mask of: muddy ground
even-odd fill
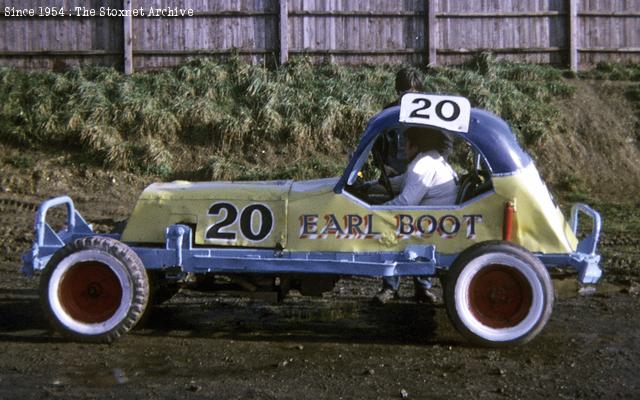
[[[26,279],[19,274],[19,255],[30,245],[34,212],[38,203],[49,196],[70,193],[81,213],[101,231],[108,231],[129,214],[137,195],[150,178],[121,173],[115,175],[96,167],[76,166],[67,159],[44,154],[26,154],[17,149],[3,148],[0,180],[0,399],[71,398],[279,399],[522,398],[640,398],[640,303],[638,279],[640,207],[638,203],[597,203],[605,221],[602,248],[606,278],[596,291],[578,287],[574,279],[555,279],[558,297],[549,325],[531,344],[513,350],[493,350],[469,346],[450,325],[442,305],[431,307],[412,303],[410,284],[402,285],[402,299],[385,306],[373,306],[369,300],[380,284],[376,279],[348,278],[340,280],[333,292],[321,298],[291,297],[280,303],[184,290],[170,302],[154,308],[141,326],[112,345],[73,344],[50,332],[38,302],[37,279]]]

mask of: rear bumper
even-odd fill
[[[34,240],[31,249],[25,252],[22,256],[23,265],[21,271],[25,275],[30,276],[36,271],[44,269],[48,261],[55,252],[66,244],[77,238],[94,234],[90,225],[87,224],[80,214],[76,211],[72,200],[67,195],[45,200],[39,207],[35,217]],[[49,209],[64,205],[67,209],[67,216],[65,228],[56,233],[47,223],[46,218]]]

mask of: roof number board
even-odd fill
[[[436,95],[416,93],[407,93],[401,98],[400,118],[400,122],[412,123],[441,128],[451,131],[462,132],[467,132],[469,128],[470,114],[471,108],[470,103],[467,98],[456,96]]]

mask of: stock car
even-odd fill
[[[288,180],[260,182],[191,182],[153,183],[142,192],[122,233],[95,234],[67,196],[49,199],[38,206],[33,247],[23,255],[23,274],[40,273],[40,294],[45,312],[54,328],[75,341],[110,342],[131,330],[150,304],[187,275],[201,281],[224,279],[247,291],[272,290],[284,293],[292,287],[311,295],[329,291],[341,276],[437,276],[442,280],[445,309],[455,328],[470,342],[488,347],[507,347],[529,342],[544,328],[552,312],[555,294],[548,269],[561,267],[576,270],[579,283],[595,284],[602,274],[597,246],[601,228],[600,215],[586,204],[575,204],[567,221],[544,184],[530,156],[519,145],[508,124],[490,112],[473,108],[465,97],[410,92],[402,97],[399,105],[388,108],[371,118],[342,176],[299,182]],[[383,203],[394,197],[383,163],[379,142],[384,135],[413,127],[428,127],[451,135],[470,149],[470,164],[460,181],[456,203],[445,206],[388,206]],[[47,222],[47,210],[66,205],[66,225],[56,233]],[[377,173],[385,191],[369,191],[362,170],[368,168]]]

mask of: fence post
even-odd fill
[[[428,65],[433,66],[437,64],[437,37],[438,33],[436,15],[437,4],[437,0],[427,0],[426,21],[427,27],[426,27],[428,35],[427,41],[428,55]]]
[[[281,65],[286,63],[288,59],[288,9],[287,0],[280,0],[279,3],[280,8],[279,19],[279,29],[280,51],[280,56],[279,60]]]
[[[125,16],[123,16],[123,22],[124,30],[123,34],[124,50],[124,73],[128,75],[133,73],[133,49],[132,20],[131,12],[132,6],[132,0],[123,0],[123,9],[125,12]]]
[[[578,35],[577,35],[579,19],[578,18],[578,0],[568,0],[569,4],[569,36],[569,66],[572,71],[577,72],[579,68],[578,41]]]

